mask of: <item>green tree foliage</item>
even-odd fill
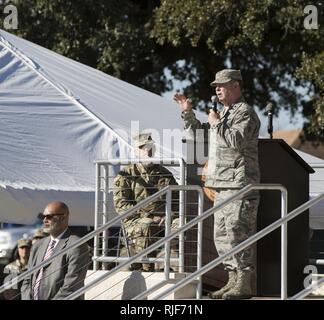
[[[199,106],[204,108],[213,92],[209,85],[216,71],[226,67],[241,68],[244,78],[244,94],[248,102],[264,110],[268,100],[275,100],[278,107],[288,109],[294,114],[301,105],[303,114],[308,121],[306,127],[311,138],[324,140],[323,69],[323,56],[324,36],[319,15],[319,28],[308,30],[304,28],[304,8],[310,2],[302,0],[164,0],[160,1],[146,0],[95,0],[16,0],[19,14],[19,34],[30,40],[62,54],[89,65],[129,82],[157,93],[173,90],[173,83],[164,75],[167,67],[173,78],[188,84],[183,91]],[[297,86],[305,89],[296,91]],[[318,5],[319,14],[323,9]]]
[[[264,109],[267,100],[276,100],[278,106],[288,109],[293,113],[297,110],[299,106],[303,106],[303,114],[310,121],[305,125],[310,137],[324,139],[323,78],[324,74],[323,61],[324,35],[323,28],[307,30],[304,27],[304,8],[310,2],[299,0],[283,0],[279,1],[271,0],[215,0],[211,1],[195,0],[164,0],[161,5],[156,11],[154,28],[152,33],[160,44],[170,43],[177,47],[187,46],[190,53],[190,48],[202,49],[208,53],[205,57],[192,55],[186,60],[193,65],[193,72],[198,73],[194,85],[187,88],[186,93],[196,95],[207,82],[206,75],[211,79],[212,74],[206,70],[214,71],[227,66],[241,69],[244,75],[245,95],[250,102]],[[307,95],[296,92],[296,86],[301,86],[307,89]]]
[[[163,71],[165,67],[171,63],[170,58],[175,59],[170,52],[175,51],[171,46],[160,46],[156,44],[154,39],[149,36],[150,32],[153,10],[159,2],[150,1],[110,0],[16,0],[19,16],[19,26],[17,33],[27,39],[73,59],[91,66],[116,77],[154,92],[159,93],[171,89],[171,84],[165,76]]]
[[[324,52],[316,54],[312,56],[303,55],[301,67],[297,69],[296,75],[300,78],[305,80],[310,83],[313,88],[313,94],[312,99],[308,101],[303,103],[304,114],[309,120],[305,125],[307,136],[308,134],[308,139],[318,141],[324,141]]]

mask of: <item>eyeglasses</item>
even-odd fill
[[[40,220],[44,220],[46,218],[50,220],[54,218],[55,216],[59,216],[64,215],[64,213],[48,214],[44,215],[43,213],[39,213],[38,216],[38,217]]]

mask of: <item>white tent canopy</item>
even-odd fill
[[[178,108],[170,101],[55,53],[4,31],[0,30],[0,218],[1,222],[32,223],[37,215],[49,201],[58,200],[66,201],[71,210],[71,225],[92,225],[94,216],[95,160],[131,156],[130,133],[154,127],[153,137],[157,142],[157,156],[182,156],[181,137],[175,140],[177,155],[169,152],[172,141],[164,141],[162,129],[181,130],[182,124]],[[323,191],[324,177],[323,173],[310,176],[310,190],[312,195]],[[323,163],[324,161],[301,152],[297,151],[307,163]],[[313,217],[323,214],[323,206],[318,206],[310,211]],[[139,121],[138,126],[131,121]],[[135,124],[135,130],[130,129]]]
[[[0,31],[0,163],[0,221],[22,223],[32,223],[48,201],[59,199],[67,203],[71,210],[71,224],[76,225],[86,225],[93,224],[94,208],[95,170],[94,160],[129,156],[131,149],[130,144],[131,121],[140,120],[138,131],[147,128],[156,128],[154,135],[158,136],[166,128],[173,129],[182,127],[179,111],[173,103],[159,96],[119,80],[92,68],[86,66],[1,30]],[[159,148],[157,155],[171,156],[166,149]]]
[[[310,198],[316,197],[320,194],[324,193],[324,160],[313,156],[299,150],[295,150],[303,159],[307,163],[314,168],[315,172],[316,173],[310,174]],[[310,216],[310,227],[313,229],[324,229],[324,201],[319,202],[309,210]]]

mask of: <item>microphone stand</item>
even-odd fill
[[[268,112],[268,132],[270,136],[270,139],[273,139],[273,108],[274,108],[272,103],[268,103],[266,107],[266,111]]]

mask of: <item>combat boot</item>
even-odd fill
[[[238,270],[237,273],[237,280],[234,287],[225,293],[222,298],[226,300],[248,299],[252,297],[251,278],[252,272],[250,271],[246,271]]]
[[[222,288],[221,289],[214,292],[209,293],[208,297],[209,296],[212,299],[222,299],[223,295],[228,291],[230,290],[235,286],[237,278],[236,271],[229,271],[229,279],[226,285]]]

